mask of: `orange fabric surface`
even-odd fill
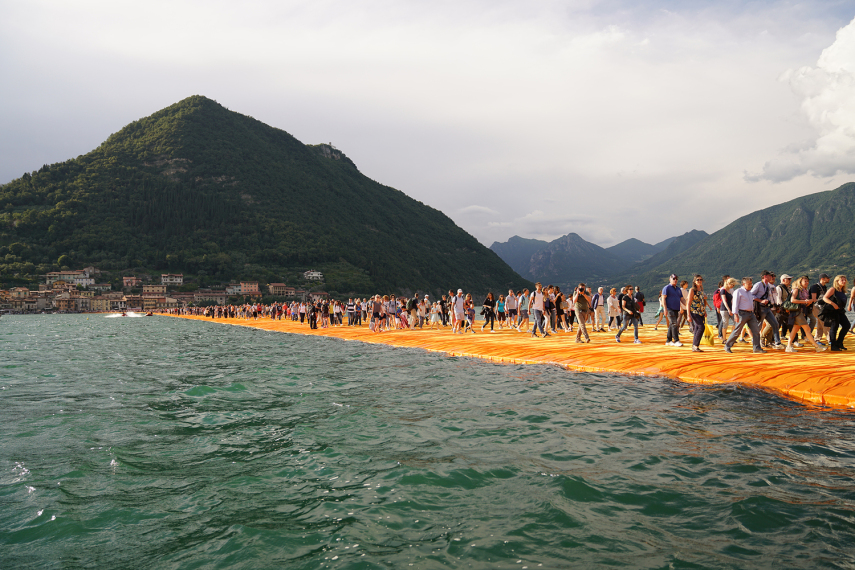
[[[736,343],[731,354],[726,354],[720,342],[700,354],[691,352],[691,338],[686,327],[680,331],[684,347],[665,347],[666,330],[664,326],[654,332],[652,324],[642,327],[639,334],[642,344],[634,344],[631,329],[623,333],[620,345],[614,341],[614,333],[591,333],[590,344],[575,344],[575,333],[558,333],[546,339],[532,338],[528,334],[506,329],[501,331],[451,334],[451,328],[403,330],[373,333],[365,325],[358,327],[341,326],[315,330],[290,320],[275,321],[269,318],[249,319],[216,319],[182,315],[183,318],[297,334],[326,336],[392,346],[409,347],[499,362],[527,364],[554,364],[570,370],[667,377],[691,383],[706,384],[739,383],[777,392],[795,400],[813,404],[849,408],[855,407],[855,348],[848,335],[845,344],[850,351],[815,353],[812,347],[797,349],[797,353],[768,349],[767,354],[753,354],[751,344]]]

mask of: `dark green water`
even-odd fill
[[[658,379],[572,373],[547,366],[507,366],[422,352],[165,318],[110,319],[99,316],[2,317],[0,332],[0,568],[544,568],[595,567],[690,568],[855,568],[855,413],[810,409],[765,393],[733,387],[703,388]]]

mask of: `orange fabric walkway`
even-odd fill
[[[255,320],[233,319],[212,319],[199,316],[180,316],[184,318],[298,334],[326,336],[392,346],[409,347],[498,362],[528,364],[554,364],[570,370],[667,377],[691,383],[706,384],[739,383],[773,391],[799,401],[820,405],[855,408],[855,346],[848,335],[845,343],[850,351],[816,353],[809,347],[798,349],[796,354],[769,349],[767,354],[753,354],[750,344],[737,343],[732,354],[724,353],[722,344],[705,348],[702,354],[690,352],[691,337],[686,327],[680,331],[684,347],[665,347],[665,326],[654,332],[651,324],[640,329],[641,345],[634,344],[631,328],[624,333],[621,344],[615,342],[613,333],[592,333],[590,344],[575,344],[575,333],[559,333],[546,339],[532,338],[527,334],[509,330],[452,335],[449,328],[373,333],[366,326],[354,327],[345,326],[314,330],[289,320],[274,321],[269,318]]]

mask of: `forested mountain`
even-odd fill
[[[848,183],[834,190],[809,195],[746,215],[711,235],[698,240],[689,247],[666,258],[651,258],[635,268],[631,280],[653,287],[664,286],[670,273],[675,272],[682,277],[695,273],[703,274],[716,283],[722,275],[727,274],[737,277],[750,276],[756,277],[766,268],[780,275],[785,272],[794,275],[807,274],[814,280],[820,272],[851,275],[855,268],[855,183]]]
[[[531,261],[532,255],[549,245],[549,242],[535,239],[528,239],[517,236],[513,236],[506,242],[494,242],[489,248],[495,252],[512,268],[523,277],[530,278]]]
[[[549,243],[545,248],[535,253],[531,258],[529,274],[533,280],[538,280],[544,283],[558,284],[567,287],[583,282],[599,281],[614,273],[616,267],[624,267],[626,262],[603,248],[586,241],[573,232]]]
[[[665,248],[667,244],[660,247],[651,245],[634,238],[629,239],[605,249],[611,253],[629,262],[634,263],[640,262],[651,257]]]
[[[676,236],[669,238],[658,243],[653,245],[657,252],[664,250],[671,242],[675,240],[677,236]]]
[[[109,270],[142,267],[212,276],[224,280],[244,278],[278,279],[291,268],[329,268],[329,290],[364,293],[421,289],[435,293],[457,286],[476,292],[529,285],[502,260],[440,212],[364,176],[342,152],[329,145],[306,146],[286,132],[227,109],[206,97],[194,96],[126,126],[88,154],[29,173],[0,187],[0,274],[38,274],[64,266],[92,265]]]

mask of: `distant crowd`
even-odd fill
[[[463,334],[506,329],[541,337],[548,337],[559,332],[574,333],[577,344],[590,342],[590,333],[614,333],[615,342],[620,342],[625,331],[632,326],[634,343],[641,344],[638,333],[646,303],[645,296],[636,285],[605,291],[602,286],[595,292],[583,282],[566,294],[559,287],[537,283],[534,291],[523,289],[496,296],[491,291],[478,307],[470,294],[457,289],[432,302],[429,296],[398,297],[391,295],[310,302],[236,305],[173,309],[169,313],[202,315],[214,319],[289,319],[314,329],[319,328],[365,325],[375,333],[399,330],[450,328],[452,334]],[[711,297],[705,292],[703,276],[681,281],[674,273],[659,294],[654,331],[665,322],[667,346],[681,347],[680,330],[688,324],[692,351],[703,352],[702,346],[714,345],[713,337],[724,343],[724,351],[729,353],[736,342],[752,343],[754,352],[763,353],[765,348],[782,349],[791,352],[808,345],[818,352],[847,350],[843,341],[851,327],[846,313],[855,303],[855,289],[848,293],[846,276],[839,275],[832,280],[824,273],[815,284],[806,276],[781,275],[779,285],[775,273],[764,271],[756,284],[750,276],[738,280],[726,275],[718,282]],[[484,318],[479,330],[476,326],[476,312]],[[716,325],[707,322],[709,312],[716,315]]]

